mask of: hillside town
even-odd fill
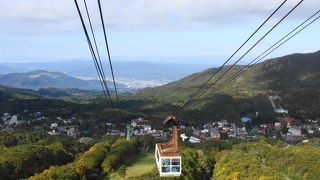
[[[227,140],[247,139],[261,137],[271,137],[283,140],[289,144],[293,144],[308,140],[308,136],[317,136],[320,132],[319,119],[315,120],[310,119],[304,124],[301,120],[286,116],[282,116],[277,117],[277,122],[273,123],[253,125],[247,125],[251,123],[252,116],[250,116],[241,118],[241,124],[230,123],[226,120],[222,120],[215,122],[206,122],[202,127],[187,126],[183,124],[179,125],[180,131],[180,136],[182,141],[188,141],[191,143],[200,143],[212,140],[216,141]],[[45,132],[51,135],[64,135],[79,139],[80,142],[84,142],[92,140],[85,131],[81,130],[79,125],[85,120],[83,120],[72,117],[67,119],[60,117],[56,117],[55,120],[50,120],[41,112],[37,112],[33,113],[29,113],[30,120],[24,120],[17,114],[4,113],[1,118],[0,128],[2,132],[26,126],[32,127],[34,131],[41,132]],[[140,117],[130,120],[126,130],[113,123],[109,122],[105,123],[107,130],[105,136],[115,135],[122,136],[133,136],[150,135],[159,140],[167,140],[171,133],[171,128],[152,128],[151,121]],[[282,112],[276,112],[280,115],[283,115],[283,110]],[[28,109],[23,112],[28,114]],[[277,108],[275,111],[279,111]]]

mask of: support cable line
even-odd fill
[[[108,104],[112,107],[111,110],[112,114],[116,113],[115,112],[113,105],[113,103],[111,100],[111,95],[109,99],[106,97],[109,97],[110,91],[108,92],[106,92],[106,89],[108,89],[107,83],[103,66],[101,60],[100,54],[96,40],[95,35],[92,24],[90,14],[88,10],[88,6],[87,5],[86,0],[83,0],[84,5],[85,7],[86,13],[88,20],[91,32],[95,47],[96,53],[97,54],[95,58],[92,59],[96,59],[94,61],[95,66],[99,76],[101,87],[102,85],[103,92],[106,98]],[[100,74],[98,70],[100,66],[101,72]],[[95,53],[94,51],[92,52],[91,50],[91,53]]]
[[[260,26],[256,29],[242,45],[226,60],[218,69],[199,89],[192,94],[186,102],[182,105],[182,109],[200,92],[219,71],[233,58],[252,37],[264,26],[277,11],[288,1],[286,0],[284,0],[273,12]]]
[[[294,6],[288,13],[275,24],[272,28],[257,41],[252,47],[248,50],[232,65],[220,76],[202,93],[197,97],[194,100],[194,101],[204,94],[210,89],[224,76],[241,60],[255,47],[271,32],[289,15],[305,0],[302,0]]]
[[[113,68],[112,63],[110,52],[107,38],[105,25],[102,11],[100,0],[98,0],[98,4],[99,8],[100,16],[103,29],[104,38],[107,52],[108,56],[109,63],[112,76],[114,88],[115,90],[117,101],[118,105],[119,104],[119,100],[118,95],[116,84]]]
[[[110,92],[105,81],[103,81],[103,78],[101,69],[97,60],[97,58],[93,47],[91,41],[85,24],[82,16],[81,11],[78,4],[77,0],[74,0],[76,6],[81,22],[86,38],[88,44],[96,69],[97,70],[101,85],[105,95],[107,102],[110,103],[111,109],[113,109],[113,103],[111,97]]]
[[[273,51],[276,49],[270,50],[273,48],[290,35],[306,23],[311,19],[316,16],[316,15],[320,13],[320,10],[319,10],[311,16],[287,34],[262,53],[246,65],[243,67],[237,72],[225,81],[222,83],[217,87],[218,89],[223,87],[228,83],[237,77],[238,77],[238,74],[241,74],[242,71],[246,71],[249,67],[249,66],[253,66],[259,62],[263,59]],[[302,28],[303,29],[310,25],[310,23]],[[199,97],[199,98],[204,95],[205,94],[201,94]],[[291,37],[292,39],[292,36],[287,40],[285,41],[288,41]],[[267,53],[267,52],[271,50],[271,52]],[[313,23],[315,21],[314,19]],[[267,55],[264,54],[268,53],[267,54]]]
[[[97,59],[99,63],[99,65],[101,69],[102,75],[102,79],[103,83],[107,83],[106,81],[104,69],[102,64],[99,50],[97,44],[94,31],[93,32],[93,28],[91,20],[90,13],[89,13],[87,5],[86,0],[84,0],[84,4],[88,20],[91,32],[95,47],[97,55]]]
[[[251,68],[262,60],[267,56],[284,44],[288,41],[313,23],[320,18],[320,16],[319,16],[313,20],[306,25],[298,31],[284,41],[276,47],[274,49],[273,47],[279,43],[281,41],[279,41],[268,49],[269,51],[272,47],[273,49],[262,57],[260,56],[266,52],[266,51],[259,56],[262,58],[256,58],[244,67],[230,78],[219,86],[217,87],[218,89],[221,88],[225,87],[227,84],[234,80],[249,69]],[[304,24],[309,20],[312,18],[310,17],[309,19],[298,26],[295,30],[299,27]],[[284,38],[280,39],[282,40],[292,33],[293,31],[289,32]],[[312,16],[313,17],[320,12],[320,9],[317,13]]]

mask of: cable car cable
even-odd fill
[[[249,66],[253,66],[259,62],[265,57],[273,51],[276,49],[274,49],[266,55],[264,56],[263,55],[282,41],[299,28],[315,16],[319,13],[320,13],[320,10],[319,10],[306,20],[282,38],[257,57],[241,69],[230,78],[219,86],[218,88],[219,88],[230,81],[230,79],[234,79],[234,76],[236,76],[243,71],[247,70]],[[300,30],[300,31],[304,29],[305,28],[310,25],[310,23],[309,23]],[[311,24],[316,20],[317,18],[314,20],[313,20]],[[291,36],[289,39],[292,38]],[[259,57],[263,56],[262,58]],[[287,39],[286,41],[288,41]]]
[[[283,42],[279,45],[273,49],[265,55],[259,59],[253,64],[252,65],[250,64],[246,65],[245,67],[241,69],[243,71],[238,71],[238,73],[233,76],[233,77],[226,81],[218,87],[216,88],[222,88],[224,87],[233,80],[240,76],[241,74],[245,72],[249,69],[251,68],[258,63],[267,56],[274,51],[284,44],[292,38],[294,37],[303,30],[309,26],[313,23],[320,18],[320,16],[319,16],[313,20],[298,31],[294,34],[288,38]],[[316,12],[319,13],[320,11]],[[251,63],[254,61],[249,62]],[[249,66],[251,67],[248,67]]]
[[[101,74],[101,70],[98,64],[96,56],[94,52],[90,38],[86,28],[86,26],[83,19],[79,6],[77,2],[77,0],[74,0],[76,6],[81,22],[83,28],[87,41],[88,45],[92,55],[93,61],[95,62],[95,66],[98,73],[100,79]],[[109,90],[106,83],[104,83],[104,87],[102,84],[103,91],[105,87],[105,89],[107,93],[105,94],[106,96],[107,102],[108,100],[110,101],[111,109],[113,109],[113,104]],[[101,82],[101,79],[100,80]]]
[[[98,4],[99,8],[100,16],[103,29],[103,31],[105,42],[106,47],[108,56],[109,63],[112,76],[114,88],[115,90],[117,101],[118,104],[119,102],[118,94],[117,90],[115,78],[112,64],[110,52],[107,38],[105,26],[102,10],[100,0],[98,0]]]
[[[104,89],[108,88],[107,85],[107,81],[106,81],[104,69],[102,64],[98,47],[96,40],[95,35],[92,24],[90,15],[86,1],[87,0],[83,0],[88,20],[91,32],[95,47],[97,55],[96,57],[98,57],[94,63],[96,67],[97,72],[99,66],[101,70],[101,76],[103,77],[100,77],[100,73],[98,72],[99,77],[101,85],[102,86],[105,97],[107,97],[106,90]],[[111,112],[114,116],[115,112],[114,108],[111,108],[111,111],[107,110],[110,112]],[[108,98],[106,98],[107,102],[108,105],[108,103],[113,104],[110,102],[108,102]],[[94,53],[96,52],[92,52],[90,53]]]
[[[203,89],[216,74],[221,70],[223,66],[227,64],[244,45],[260,30],[269,20],[287,1],[288,0],[284,0],[277,8],[278,9],[274,10],[272,14],[256,29],[242,45],[226,60],[218,69],[199,89],[192,94],[189,98],[182,106],[183,109],[189,102],[190,101],[195,97],[197,93],[199,93],[201,89]]]
[[[106,81],[104,69],[102,64],[99,51],[96,40],[94,30],[93,32],[93,28],[90,16],[87,5],[86,0],[84,0],[84,3],[87,16],[89,24],[91,31],[91,32],[93,39],[95,47],[97,54],[99,65],[101,69],[102,73],[102,80],[105,82],[103,83],[107,83]]]
[[[232,81],[235,77],[236,76],[240,73],[245,70],[252,64],[254,65],[260,61],[265,57],[271,53],[270,51],[267,55],[263,56],[266,53],[282,41],[295,31],[298,29],[307,22],[319,13],[320,13],[320,10],[319,10],[311,16],[295,28],[270,47],[258,56],[253,60],[246,65],[224,82],[220,84],[217,88],[219,89],[222,86],[230,81]],[[200,98],[203,94],[202,94],[198,97]],[[274,51],[275,49],[271,50]],[[263,58],[260,58],[261,57]]]
[[[211,88],[224,76],[241,60],[257,45],[272,31],[290,14],[305,0],[302,0],[297,4],[282,18],[263,36],[248,50],[231,66],[219,77],[199,96],[194,99],[194,101],[204,94]],[[186,106],[181,107],[183,108]],[[222,68],[221,66],[220,69]]]

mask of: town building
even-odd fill
[[[201,141],[202,140],[196,137],[192,136],[189,138],[189,142],[194,143],[200,143]]]
[[[210,137],[215,140],[220,140],[221,137],[220,134],[219,130],[215,129],[211,129],[210,132]]]
[[[301,128],[297,128],[291,127],[288,129],[288,134],[286,135],[300,136],[301,136]]]

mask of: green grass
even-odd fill
[[[128,164],[125,165],[126,170],[126,174],[125,177],[121,177],[117,172],[113,173],[109,176],[109,179],[116,180],[125,180],[133,177],[137,177],[149,172],[152,171],[155,166],[154,152],[150,152],[146,153],[139,155],[131,160]]]

